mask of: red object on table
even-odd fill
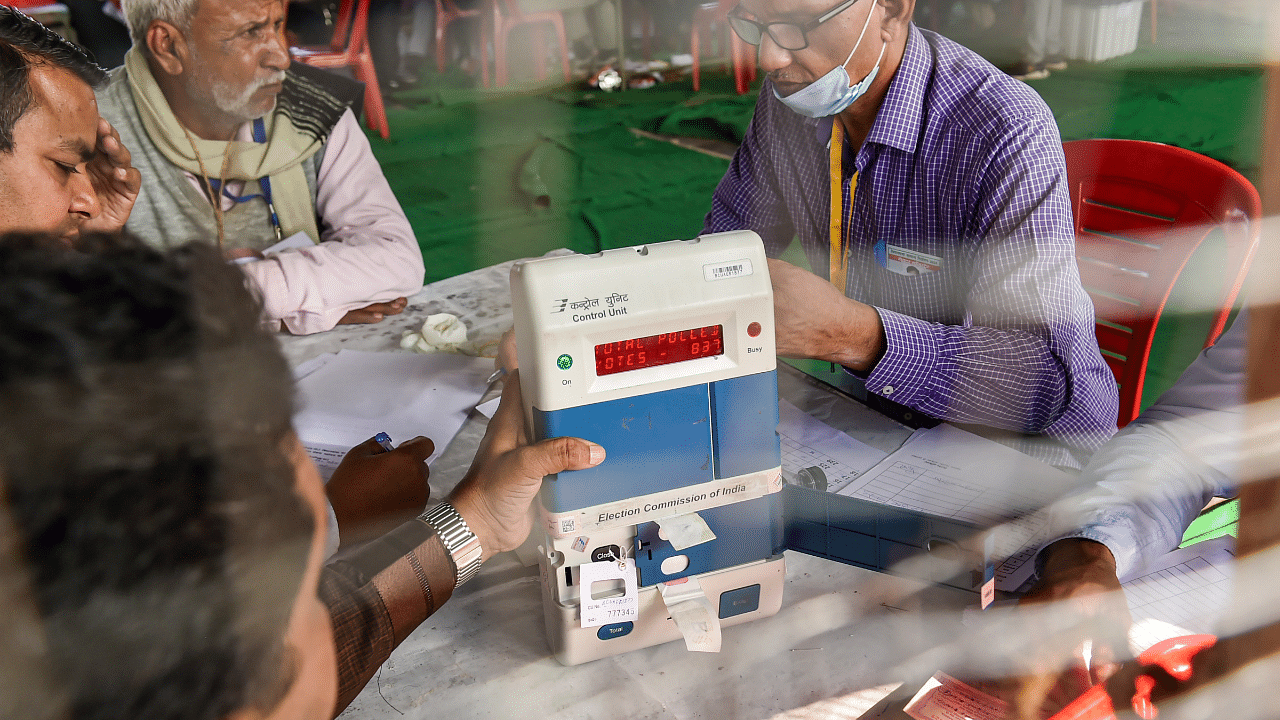
[[[1138,662],[1145,666],[1158,666],[1180,681],[1185,682],[1192,677],[1192,660],[1195,654],[1215,644],[1216,636],[1201,634],[1167,639],[1153,645],[1138,656]],[[1117,716],[1105,686],[1100,684],[1091,688],[1066,707],[1054,715],[1048,720],[1115,720]],[[1144,720],[1156,720],[1159,711],[1151,701],[1151,692],[1155,686],[1155,680],[1149,675],[1141,674],[1135,680],[1135,692],[1131,701],[1134,712]]]
[[[1098,344],[1120,387],[1118,424],[1121,428],[1138,416],[1149,353],[1157,325],[1176,281],[1190,258],[1211,233],[1221,230],[1225,237],[1224,270],[1218,308],[1204,347],[1212,345],[1221,334],[1260,240],[1261,203],[1256,189],[1240,174],[1216,160],[1182,148],[1145,141],[1110,139],[1090,139],[1064,142],[1069,192],[1075,221],[1076,253],[1081,281],[1094,303]]]

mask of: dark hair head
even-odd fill
[[[314,527],[282,445],[290,432],[293,383],[274,340],[259,330],[259,310],[244,287],[242,276],[209,247],[191,245],[162,253],[126,239],[86,238],[94,253],[58,247],[56,241],[29,236],[0,238],[0,474],[47,642],[51,674],[65,684],[70,717],[90,719],[127,717],[218,720],[243,707],[272,708],[292,678],[284,635],[299,588]]]
[[[13,130],[18,120],[30,107],[34,100],[29,81],[31,69],[38,65],[45,64],[70,71],[91,87],[96,87],[106,80],[106,73],[84,50],[20,11],[6,6],[0,6],[0,152],[11,152],[13,148]]]

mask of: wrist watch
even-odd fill
[[[456,571],[455,589],[472,578],[478,571],[481,564],[482,548],[478,538],[455,508],[448,502],[443,502],[419,516],[420,520],[433,528],[453,561]]]

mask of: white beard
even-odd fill
[[[254,93],[264,86],[283,82],[287,73],[283,71],[274,71],[256,78],[239,89],[227,82],[215,81],[209,83],[209,98],[216,108],[227,115],[247,122],[269,114],[275,107],[275,99],[263,109],[250,109],[248,105]],[[203,63],[194,46],[188,45],[194,67],[201,67]]]
[[[284,71],[277,71],[265,77],[256,79],[238,93],[230,85],[223,83],[214,83],[211,88],[212,98],[216,107],[229,115],[242,118],[247,121],[269,114],[274,107],[274,98],[270,105],[260,112],[251,112],[247,107],[252,95],[265,85],[283,82],[285,75]]]

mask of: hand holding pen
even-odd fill
[[[427,460],[434,451],[434,443],[426,437],[417,437],[394,446],[387,433],[379,433],[348,452],[326,486],[326,492],[338,521],[340,542],[344,546],[376,537],[415,517],[424,510],[430,495]]]
[[[391,441],[390,436],[384,432],[379,432],[374,436],[373,441],[377,443],[385,452],[391,452],[395,450],[395,448]]]

